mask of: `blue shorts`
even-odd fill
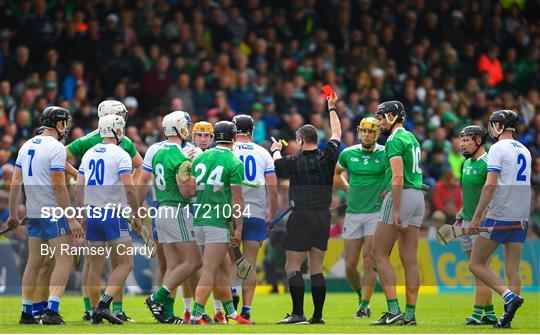
[[[112,241],[120,238],[124,241],[130,239],[130,230],[126,219],[120,217],[118,212],[111,209],[97,208],[91,208],[95,211],[99,211],[100,215],[95,214],[86,218],[86,239],[93,242]]]
[[[513,231],[494,231],[490,233],[485,231],[479,235],[497,242],[501,244],[512,243],[524,243],[527,235],[528,225],[528,221],[525,221],[525,229],[521,230]],[[504,221],[491,219],[487,218],[482,222],[481,227],[507,226],[514,225],[518,224],[518,221]]]
[[[40,238],[46,240],[50,240],[60,236],[67,235],[71,233],[69,226],[65,218],[61,218],[57,220],[50,218],[28,218],[27,225],[27,232],[29,237]]]
[[[242,240],[264,241],[267,237],[267,227],[266,223],[264,219],[260,218],[251,217],[251,218],[243,218]]]

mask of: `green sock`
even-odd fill
[[[393,314],[398,314],[401,312],[399,307],[399,303],[397,299],[389,299],[388,301],[387,299],[388,311]]]
[[[411,320],[415,318],[415,305],[412,305],[406,304],[405,315],[405,320],[407,321]]]
[[[361,299],[361,288],[358,289],[354,291],[357,293],[359,300]]]
[[[90,312],[92,311],[92,307],[91,306],[89,297],[83,297],[84,306],[85,312]]]
[[[169,297],[166,298],[165,305],[165,313],[164,313],[166,318],[170,318],[170,317],[174,316],[174,301],[176,300],[169,296]]]
[[[223,303],[223,305],[224,309],[226,313],[226,316],[230,316],[235,314],[236,312],[234,305],[232,300],[230,300]]]
[[[112,312],[114,315],[118,315],[118,314],[122,313],[123,310],[122,305],[122,301],[117,302],[113,301],[112,304]]]
[[[165,304],[166,300],[168,297],[170,292],[163,286],[161,286],[152,296],[152,300],[162,304]]]
[[[493,321],[497,320],[497,318],[494,309],[494,305],[486,305],[484,309],[484,313],[488,319],[493,320]]]
[[[481,321],[481,318],[484,310],[484,306],[476,305],[474,305],[474,307],[472,317],[473,318],[478,321]]]
[[[204,312],[204,306],[195,302],[193,306],[193,308],[191,312],[192,314],[192,318],[196,319],[196,320],[200,319],[202,315]]]
[[[358,307],[363,308],[367,308],[369,305],[369,301],[367,300],[361,299],[360,306]]]

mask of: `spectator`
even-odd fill
[[[178,76],[177,83],[171,86],[167,89],[166,94],[165,100],[169,102],[175,98],[180,98],[184,104],[183,110],[191,114],[195,111],[192,98],[192,91],[190,87],[190,76],[186,73],[182,73]]]
[[[156,67],[146,72],[143,82],[142,91],[147,100],[147,105],[150,106],[158,104],[166,95],[167,90],[172,83],[172,78],[168,71],[170,63],[169,57],[165,55],[161,55],[158,60]],[[174,96],[169,95],[171,99]]]
[[[486,54],[481,55],[478,61],[478,71],[486,73],[488,76],[489,80],[488,82],[490,87],[493,87],[503,80],[503,75],[502,66],[498,58],[498,47],[495,45],[491,45],[488,50]]]
[[[84,65],[80,62],[76,61],[71,64],[70,75],[69,73],[65,78],[62,83],[62,94],[65,99],[70,100],[74,97],[76,87],[80,85],[85,85],[84,72]]]
[[[460,209],[462,205],[461,188],[458,184],[452,170],[445,170],[440,180],[436,184],[433,193],[433,203],[436,210],[444,211],[447,205],[447,201],[451,201],[455,204],[456,208]]]

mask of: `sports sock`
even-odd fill
[[[288,274],[289,290],[290,295],[292,300],[293,306],[292,314],[297,315],[304,315],[304,308],[303,310],[304,299],[305,285],[300,271],[296,271]]]
[[[402,311],[400,311],[399,303],[397,299],[387,299],[388,311],[393,314],[398,314]]]
[[[324,276],[321,272],[310,276],[311,282],[312,297],[314,306],[313,318],[318,319],[322,318],[322,313],[326,295],[326,284]]]
[[[237,290],[236,283],[235,285],[234,283],[230,286],[232,295],[237,295]]]
[[[214,309],[216,314],[217,312],[222,310],[222,304],[221,300],[214,300]]]
[[[50,296],[49,299],[48,305],[48,309],[56,313],[58,313],[59,309],[60,299],[60,297],[56,297]]]
[[[192,300],[192,298],[190,297],[188,298],[183,298],[184,304],[184,310],[186,311],[190,311]]]
[[[406,304],[405,315],[405,320],[407,321],[411,320],[415,318],[415,305],[412,305]]]
[[[33,313],[33,305],[31,300],[27,300],[23,299],[22,302],[22,310],[24,313],[31,314]]]
[[[91,306],[89,297],[83,297],[83,300],[85,312],[91,312],[92,308]]]
[[[504,300],[506,305],[508,303],[516,296],[515,293],[514,293],[508,289],[503,292],[502,297]]]
[[[112,304],[112,313],[115,315],[121,314],[123,310],[122,301],[113,301]]]
[[[48,306],[48,301],[43,301],[41,302],[42,308],[42,309],[44,312],[46,308],[47,310]]]
[[[367,308],[369,305],[369,300],[367,300],[361,299],[361,301],[359,307],[360,308]]]
[[[195,320],[200,320],[204,311],[204,306],[195,302],[192,309],[192,313],[191,318]]]
[[[361,301],[361,295],[362,289],[360,288],[354,291],[357,293],[359,301],[360,299]]]
[[[472,318],[478,321],[481,321],[482,315],[484,310],[484,306],[478,305],[474,305],[473,309]]]
[[[170,292],[166,287],[162,286],[152,295],[152,300],[157,302],[163,304],[165,303],[166,299],[169,295]]]
[[[236,318],[237,314],[238,315],[234,307],[233,301],[232,300],[228,300],[230,301],[223,302],[223,306],[226,313],[226,316],[232,318]]]
[[[485,305],[484,312],[485,316],[491,320],[496,321],[494,320],[498,320],[497,319],[494,309],[494,305],[487,305],[486,307]]]
[[[39,315],[43,314],[43,310],[41,302],[37,302],[39,303],[33,303],[32,306],[32,314],[35,316],[41,316]]]
[[[103,294],[99,304],[103,306],[102,307],[110,308],[111,302],[112,304],[113,297],[107,294]]]
[[[165,303],[165,313],[164,311],[165,318],[169,318],[173,316],[174,316],[174,301],[176,300],[171,297],[167,297]]]
[[[250,314],[251,310],[251,306],[242,306],[241,314]]]

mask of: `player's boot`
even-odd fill
[[[56,312],[54,312],[48,309],[46,309],[44,315],[42,319],[42,324],[47,325],[61,325],[65,324],[60,314]]]
[[[214,322],[217,324],[228,324],[227,318],[226,317],[221,310],[214,314]]]
[[[114,316],[124,322],[136,323],[137,322],[130,317],[126,315],[124,311],[123,311],[119,313]]]
[[[185,323],[183,319],[177,316],[173,316],[166,319],[165,323],[170,324],[183,324]]]
[[[85,311],[82,318],[82,321],[91,321],[91,313],[87,311]]]
[[[249,320],[250,320],[250,313],[242,313],[240,314],[244,319]]]
[[[123,321],[116,317],[111,311],[108,306],[107,307],[104,303],[100,302],[96,308],[92,311],[92,324],[96,324],[101,322],[102,318],[103,319],[107,320],[110,324],[123,324]]]
[[[482,317],[481,322],[482,325],[493,325],[497,323],[497,319],[492,319],[485,315],[485,316]]]
[[[369,307],[369,306],[365,307],[366,308],[362,307],[362,308],[359,307],[355,315],[355,318],[369,318],[371,315],[371,311]]]
[[[317,318],[311,317],[313,318],[310,318],[308,322],[310,323],[308,324],[325,324],[325,322],[323,318]]]
[[[183,315],[183,319],[184,323],[188,324],[190,323],[191,315],[191,314],[189,310],[185,310]]]
[[[197,320],[191,319],[189,323],[189,324],[196,325],[196,324],[201,325],[208,325],[210,324],[201,317],[199,320]]]
[[[413,318],[409,320],[405,319],[405,317],[404,317],[403,324],[403,325],[407,325],[411,326],[413,325],[417,325],[416,318],[413,317]],[[404,313],[403,315],[404,316]]]
[[[214,320],[205,313],[200,316],[207,322],[209,323],[207,324],[213,324],[215,323]]]
[[[384,312],[379,320],[376,321],[371,323],[370,325],[403,325],[405,320],[404,319],[404,315],[400,313],[399,314],[395,314],[388,312]]]
[[[234,317],[228,317],[228,319],[233,320],[237,323],[239,324],[243,324],[250,325],[255,324],[255,322],[248,320],[244,318],[239,314],[237,314],[237,316],[233,318]]]
[[[525,300],[523,298],[517,295],[511,300],[511,301],[506,304],[505,303],[504,309],[505,311],[503,315],[499,320],[494,326],[494,328],[505,328],[509,325],[513,318],[516,312]]]
[[[293,314],[291,315],[287,314],[285,318],[277,322],[277,324],[309,324],[309,323],[304,315],[297,315]]]
[[[470,326],[482,325],[483,323],[483,322],[476,319],[472,317],[467,317],[466,320],[465,325]]]
[[[152,296],[151,295],[146,298],[145,302],[147,306],[156,320],[161,323],[165,323],[166,318],[164,314],[165,310],[164,306],[161,304],[152,300]]]
[[[36,318],[31,314],[22,312],[21,315],[19,322],[19,324],[27,324],[25,325],[34,324],[41,324],[41,318]]]

